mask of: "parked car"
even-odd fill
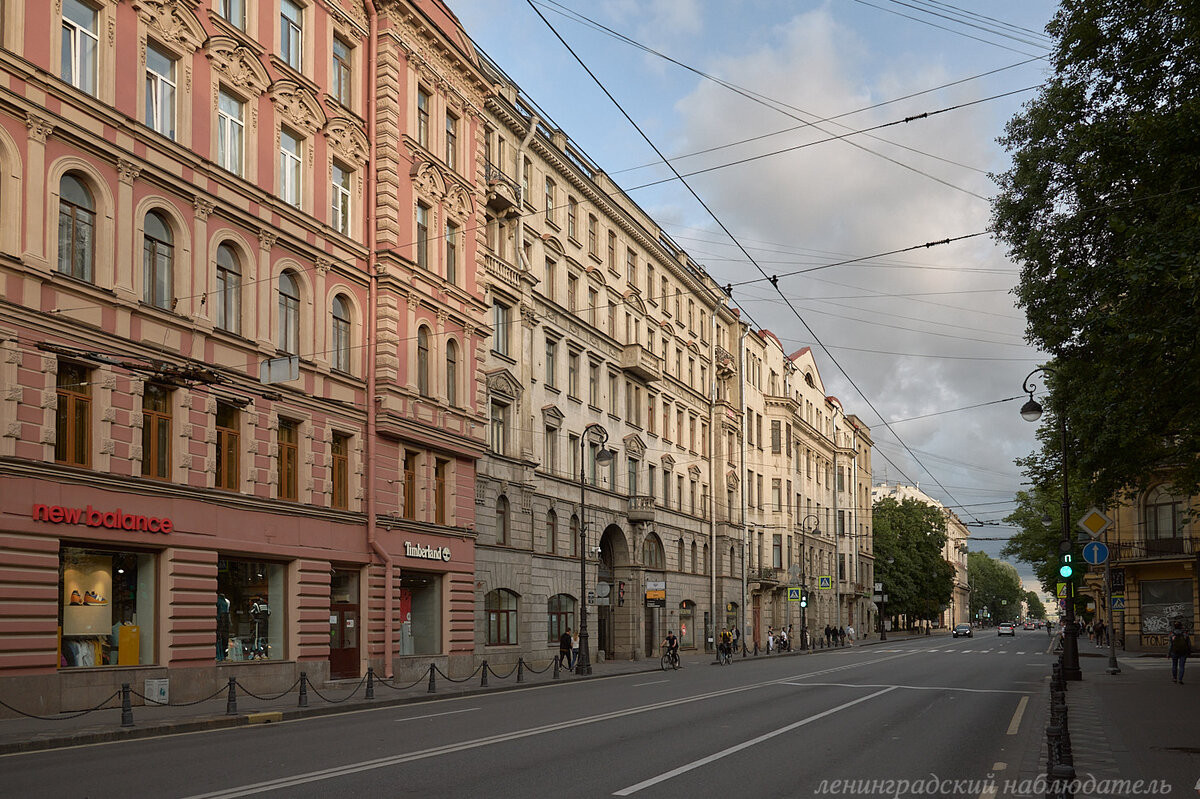
[[[1035,629],[1035,624],[1031,621],[1026,621],[1023,626],[1023,629],[1027,630],[1031,630]]]
[[[1015,625],[1010,622],[1001,622],[997,628],[997,632],[998,636],[1005,635],[1015,636]]]
[[[962,623],[955,626],[952,634],[955,639],[961,635],[969,638],[973,638],[972,630],[969,624]]]

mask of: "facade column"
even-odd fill
[[[29,266],[48,272],[52,269],[45,249],[47,233],[46,229],[47,215],[44,210],[46,201],[45,180],[45,142],[55,128],[49,121],[34,114],[28,114],[26,120],[28,132],[27,140],[25,192],[26,201],[25,212],[25,244],[22,257]]]

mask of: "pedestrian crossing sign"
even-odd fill
[[[1068,583],[1057,583],[1057,598],[1062,599],[1068,598]]]
[[[1125,610],[1125,596],[1111,596],[1111,609],[1116,610]]]
[[[801,588],[795,587],[797,588],[788,587],[788,601],[801,601]]]
[[[818,576],[818,588],[827,590],[832,589],[832,577],[827,575],[825,576]]]

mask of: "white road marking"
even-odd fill
[[[476,707],[457,710],[448,711],[441,713],[436,713],[413,717],[408,717],[395,719],[396,722],[403,722],[415,720],[432,718],[442,716],[468,712],[479,710],[480,708]]]
[[[859,688],[881,688],[919,690],[964,692],[973,693],[996,693],[1023,694],[1027,700],[1027,692],[1019,690],[1007,689],[987,689],[946,686],[922,686],[891,684],[858,684],[836,683],[804,683],[786,682],[782,684],[800,687],[836,687]]]
[[[636,687],[649,685],[660,684],[670,682],[669,680],[664,679],[662,680],[658,680],[646,682],[636,683],[631,685],[631,687]]]
[[[627,796],[680,775],[788,732],[850,707],[873,699],[895,689],[890,687],[811,716],[713,754],[616,792],[613,796]]]
[[[1007,730],[1007,735],[1016,735],[1019,729],[1020,723],[1027,705],[1029,697],[1026,695],[1021,698],[1016,709],[1009,726]]]

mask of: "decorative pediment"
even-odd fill
[[[544,245],[548,252],[561,256],[565,255],[565,250],[560,240],[555,236],[549,236],[544,237]]]
[[[664,454],[661,459],[661,465],[664,471],[671,471],[675,465],[675,459],[669,454]]]
[[[177,0],[135,0],[133,8],[155,38],[169,44],[194,52],[201,48],[207,38],[207,34],[200,21],[188,4]]]
[[[728,470],[726,477],[726,485],[728,490],[737,490],[739,483],[739,477],[736,470]]]
[[[646,314],[646,306],[639,293],[635,290],[630,290],[623,295],[626,305],[634,308],[642,314]]]
[[[565,417],[561,410],[556,405],[547,405],[542,408],[543,421],[545,425],[556,427],[560,426]]]
[[[430,198],[439,199],[445,196],[447,185],[446,180],[436,165],[427,159],[414,162],[410,172],[410,176],[417,191]]]
[[[489,394],[516,400],[521,396],[522,389],[519,381],[506,369],[500,369],[487,374],[486,384]]]
[[[445,204],[449,213],[459,219],[468,219],[474,212],[474,200],[469,191],[457,183],[451,183],[446,192]]]
[[[645,454],[646,448],[645,444],[637,434],[630,434],[623,439],[627,454],[634,457],[640,458]]]
[[[357,123],[346,117],[334,117],[327,122],[323,132],[333,150],[344,158],[361,167],[365,165],[369,158],[369,144],[366,136],[362,131]]]
[[[270,77],[256,54],[234,38],[225,36],[217,36],[208,40],[205,50],[205,56],[213,63],[214,69],[234,87],[256,95],[266,92],[271,83]]]
[[[587,270],[587,276],[590,281],[598,286],[602,287],[606,286],[606,281],[602,269],[594,266],[589,266]]]
[[[689,476],[694,479],[700,479],[701,471],[698,465],[692,464],[688,469]]]
[[[291,80],[280,80],[270,86],[270,99],[282,117],[309,134],[314,134],[326,126],[326,116],[315,96],[310,90]]]
[[[698,355],[700,354],[700,350],[695,340],[691,340],[686,343],[686,348],[691,352]]]

